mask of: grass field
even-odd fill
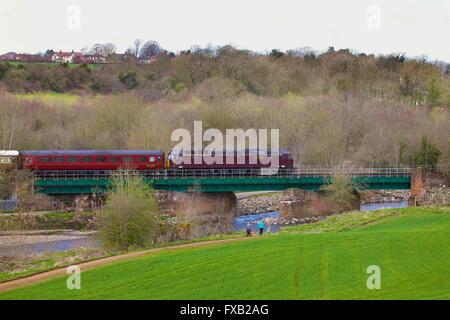
[[[43,93],[35,92],[37,93],[15,94],[15,98],[22,99],[32,101],[36,101],[41,102],[48,105],[58,104],[59,105],[73,105],[80,101],[80,96],[64,93]]]
[[[199,248],[182,249],[157,253],[138,259],[121,262],[82,272],[81,279],[81,290],[67,290],[65,277],[8,292],[0,293],[0,299],[450,299],[450,208],[420,208],[396,209],[367,213],[352,213],[334,217],[313,225],[292,228],[278,234],[242,241]],[[369,275],[366,271],[369,265],[378,265],[381,270],[381,290],[369,290],[365,284]]]
[[[8,63],[16,67],[22,65],[26,66],[29,65],[37,65],[49,67],[49,68],[61,66],[61,64],[56,62],[33,62],[13,61],[9,61]],[[101,64],[87,64],[87,68],[92,69],[97,68],[101,66]],[[70,68],[75,68],[81,66],[81,64],[70,63],[66,65]]]

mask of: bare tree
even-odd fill
[[[113,54],[115,53],[117,48],[116,47],[113,43],[105,43],[103,46],[103,54],[104,56],[108,56]]]
[[[9,101],[10,105],[6,105],[2,108],[2,112],[1,116],[0,121],[2,128],[2,149],[7,149],[11,150],[14,143],[16,127],[17,107],[14,101]]]
[[[157,41],[149,40],[151,41],[148,41],[143,44],[139,53],[139,58],[144,59],[148,59],[152,57],[157,56],[161,53],[162,49]]]
[[[116,47],[114,44],[110,43],[107,43],[103,44],[95,44],[90,48],[89,53],[90,54],[95,55],[99,55],[105,57],[106,57],[115,53],[116,51]]]
[[[143,44],[143,40],[141,39],[136,39],[134,42],[134,47],[131,51],[135,56],[137,59],[140,56],[141,48]]]

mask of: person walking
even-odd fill
[[[259,232],[260,236],[262,236],[264,231],[265,225],[265,223],[263,219],[262,219],[258,222]]]
[[[271,226],[271,222],[272,222],[271,218],[267,217],[265,220],[265,224],[267,229],[267,232],[270,233]]]
[[[246,228],[246,236],[249,237],[251,236],[251,224],[249,223],[247,223]]]

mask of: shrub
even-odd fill
[[[325,193],[329,201],[345,209],[351,209],[354,203],[357,199],[357,186],[349,175],[342,174],[338,174],[333,176],[327,184],[322,187],[322,189]]]
[[[133,89],[137,87],[138,87],[139,84],[137,80],[137,76],[135,72],[129,72],[131,71],[124,73],[119,75],[119,80],[129,89]]]
[[[178,93],[184,90],[185,89],[185,85],[183,83],[179,82],[180,83],[176,83],[174,87],[174,91]]]
[[[141,177],[134,173],[127,172],[118,174],[113,180],[111,192],[108,194],[105,206],[102,212],[99,213],[99,220],[101,228],[101,239],[105,246],[116,249],[128,249],[131,247],[143,247],[153,242],[157,234],[158,223],[157,216],[159,210],[157,201],[153,194],[153,190],[145,183]]]

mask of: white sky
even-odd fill
[[[83,47],[97,43],[111,42],[117,45],[119,52],[126,50],[136,38],[158,41],[164,48],[175,52],[197,45],[233,45],[239,48],[263,51],[278,48],[283,50],[308,46],[321,51],[333,45],[336,49],[348,48],[367,53],[381,53],[404,52],[409,56],[425,55],[432,59],[450,60],[450,0],[279,0],[275,1],[261,0],[156,0],[0,0],[0,54],[10,51],[23,52],[41,52],[49,48],[56,50],[79,50]],[[80,10],[79,28],[68,28],[68,23],[76,26],[77,16],[66,12],[71,5],[76,5]],[[374,11],[366,12],[371,5],[379,6],[379,21]],[[366,26],[369,19],[374,27],[379,22],[379,30]]]

